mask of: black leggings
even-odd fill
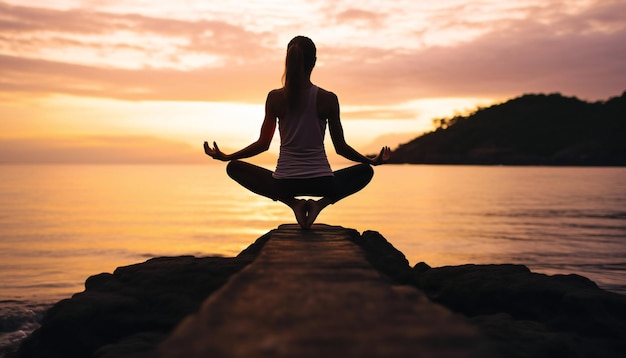
[[[276,200],[285,202],[297,196],[320,196],[330,199],[334,203],[362,189],[369,183],[373,176],[373,170],[369,164],[359,164],[333,172],[334,176],[330,176],[302,179],[277,179],[272,176],[272,171],[243,161],[233,160],[227,166],[227,172],[230,177],[244,187],[257,194]]]

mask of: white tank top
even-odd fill
[[[281,141],[279,157],[273,177],[279,179],[302,179],[326,176],[333,176],[326,154],[324,144],[324,139],[326,128],[326,120],[320,120],[317,115],[317,101],[318,87],[314,85],[304,94],[294,111],[287,110],[284,118],[278,120],[279,131]]]

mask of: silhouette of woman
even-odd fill
[[[372,178],[373,171],[370,165],[378,165],[387,162],[391,152],[389,147],[384,146],[375,158],[365,157],[346,143],[340,119],[339,101],[335,94],[318,87],[311,82],[310,77],[316,61],[316,48],[311,39],[303,36],[297,36],[288,43],[282,88],[269,91],[265,106],[265,115],[258,140],[243,149],[231,154],[224,154],[214,141],[212,147],[204,141],[204,152],[215,160],[230,161],[227,167],[227,174],[240,184],[255,193],[284,203],[292,209],[299,225],[304,229],[309,229],[321,211],[326,207],[364,188]],[[278,121],[280,138],[280,152],[275,172],[238,160],[253,156],[268,150]],[[338,154],[352,161],[362,163],[332,172],[325,153],[324,139],[327,124],[333,144]],[[318,200],[308,199],[298,199],[299,196],[322,197]]]

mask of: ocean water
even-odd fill
[[[234,256],[263,234],[283,223],[294,223],[293,213],[286,206],[246,191],[228,178],[223,163],[205,165],[0,165],[0,347],[15,344],[36,327],[44,311],[50,304],[83,290],[86,277],[102,272],[112,272],[116,267],[141,262],[151,257],[189,254]],[[626,294],[626,168],[455,166],[387,165],[375,168],[374,179],[364,190],[324,210],[317,222],[380,232],[414,264],[423,261],[434,267],[470,263],[515,263],[527,265],[533,271],[549,274],[574,273],[588,277],[605,289]]]

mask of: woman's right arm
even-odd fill
[[[213,142],[213,148],[209,146],[208,142],[204,141],[204,149],[206,154],[217,160],[226,161],[248,158],[261,153],[269,149],[275,131],[277,114],[275,110],[277,97],[272,90],[267,97],[265,107],[265,115],[259,137],[255,142],[236,152],[231,154],[226,154],[221,151],[215,142]]]

